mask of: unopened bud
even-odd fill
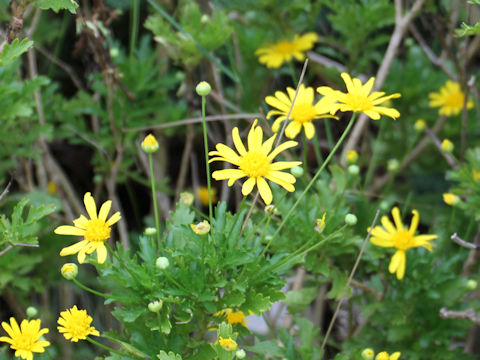
[[[168,268],[169,266],[169,262],[168,258],[164,257],[158,257],[156,260],[156,267],[161,270],[164,270]]]
[[[460,199],[458,196],[452,193],[444,193],[443,195],[442,193],[443,200],[446,204],[451,206],[455,206],[459,204],[461,200]]]
[[[466,288],[469,290],[474,290],[476,289],[478,284],[477,285],[477,281],[473,279],[469,279],[466,284]]]
[[[374,352],[371,348],[367,348],[363,350],[361,354],[362,358],[362,359],[367,360],[373,360],[374,356]]]
[[[316,219],[315,222],[315,226],[314,230],[319,233],[321,233],[324,231],[325,225],[326,211],[322,216],[322,218],[320,219]]]
[[[419,119],[415,122],[414,126],[414,130],[419,133],[423,132],[426,127],[426,123],[425,120],[421,119]]]
[[[35,307],[31,306],[29,306],[26,310],[27,317],[30,318],[36,317],[38,315],[38,311]]]
[[[158,143],[155,137],[151,134],[150,134],[146,136],[142,142],[141,146],[143,150],[147,153],[153,153],[157,151],[159,147]]]
[[[304,175],[304,171],[303,167],[299,166],[294,166],[296,167],[291,168],[290,172],[295,178],[299,178]]]
[[[152,227],[147,227],[146,229],[145,227],[144,234],[148,236],[152,236],[156,234],[157,233],[157,229]]]
[[[191,228],[195,233],[199,235],[203,235],[207,234],[210,230],[210,225],[208,221],[206,220],[205,220],[201,222],[195,225],[196,224],[191,224],[190,226]]]
[[[448,153],[452,153],[454,149],[454,144],[448,139],[444,139],[441,144],[441,148],[443,152]]]
[[[61,271],[61,273],[64,278],[68,280],[72,280],[75,279],[78,274],[78,267],[76,264],[72,263],[66,263],[62,266]]]
[[[278,210],[277,207],[276,207],[272,204],[265,206],[266,207],[264,209],[265,213],[270,213],[274,215],[278,214]]]
[[[179,197],[180,202],[186,205],[190,206],[193,204],[194,200],[194,194],[190,192],[183,192],[181,193],[180,194],[180,199]]]
[[[157,301],[153,301],[148,304],[148,308],[150,312],[157,313],[162,309],[163,305],[163,301],[161,300],[155,300]]]
[[[352,226],[356,225],[358,220],[356,216],[353,214],[350,213],[346,215],[344,220],[347,225]]]
[[[392,172],[396,172],[399,168],[400,164],[398,160],[396,159],[389,159],[387,163],[387,167],[388,171]]]
[[[358,165],[356,165],[352,164],[354,165],[349,165],[347,169],[348,173],[354,176],[356,176],[360,173],[360,169]]]
[[[239,359],[244,359],[246,356],[246,352],[242,349],[236,351],[235,356]]]
[[[211,87],[209,83],[205,81],[201,81],[196,87],[196,91],[198,95],[203,96],[208,96],[211,91]]]
[[[349,150],[346,155],[346,159],[347,163],[351,164],[355,164],[357,162],[358,158],[358,153],[354,150]]]

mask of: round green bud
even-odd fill
[[[392,172],[396,172],[399,169],[400,165],[399,161],[396,159],[389,159],[387,163],[387,167],[388,171]]]
[[[203,96],[208,96],[211,91],[211,87],[209,83],[205,81],[201,81],[196,87],[196,91],[198,95]]]
[[[466,288],[469,290],[474,290],[476,289],[478,284],[477,285],[477,281],[473,279],[469,279],[466,284]]]
[[[367,348],[363,350],[361,354],[362,358],[362,359],[367,360],[373,360],[374,358],[374,352],[371,348]]]
[[[454,149],[454,144],[448,139],[444,139],[441,144],[441,148],[443,152],[448,153],[452,153]]]
[[[426,127],[426,123],[425,120],[421,119],[418,119],[414,124],[414,130],[418,133],[419,133],[423,132]]]
[[[115,47],[110,49],[110,54],[111,58],[115,58],[119,56],[120,52],[118,48]]]
[[[193,193],[187,191],[185,192],[180,193],[179,200],[182,203],[188,206],[190,206],[193,204],[195,197]]]
[[[391,206],[389,202],[390,201],[382,200],[379,204],[380,209],[384,211],[388,211],[389,210]]]
[[[347,170],[350,175],[356,176],[360,173],[360,169],[358,165],[353,165],[355,164],[348,166]]]
[[[148,227],[144,230],[144,234],[148,236],[151,236],[156,235],[157,231],[157,229],[152,227]]]
[[[152,134],[148,134],[144,139],[141,144],[142,149],[147,153],[151,153],[150,154],[155,152],[159,149],[159,145],[156,139]]]
[[[356,216],[356,215],[350,213],[346,215],[344,220],[347,225],[352,226],[356,225],[358,220]]]
[[[78,267],[76,264],[72,263],[67,263],[63,265],[61,269],[61,273],[64,278],[68,280],[72,280],[75,279],[78,274]]]
[[[246,356],[246,352],[242,349],[240,349],[236,351],[235,356],[239,359],[244,359]]]
[[[157,301],[153,301],[148,304],[148,308],[150,312],[157,313],[162,309],[163,305],[163,301],[161,300],[155,300]]]
[[[292,168],[291,167],[290,171],[292,175],[296,178],[300,178],[304,174],[304,170],[303,167],[299,166],[296,166]]]
[[[29,306],[26,310],[27,317],[30,318],[36,317],[38,315],[38,311],[35,307],[31,306]]]
[[[169,262],[168,258],[164,257],[158,257],[156,260],[156,267],[161,270],[164,270],[168,268],[169,266]]]

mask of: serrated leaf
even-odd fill
[[[33,41],[27,39],[23,39],[20,43],[19,39],[14,39],[11,44],[5,44],[4,48],[0,54],[0,66],[4,66],[9,64],[24,53],[33,45]]]
[[[278,345],[277,342],[272,340],[273,341],[256,341],[255,344],[256,345],[244,347],[248,350],[255,353],[260,354],[263,356],[269,355],[270,356],[274,356],[283,358],[285,355],[285,350]]]
[[[223,303],[224,303],[224,307],[228,308],[233,307],[237,307],[244,303],[245,301],[245,296],[242,292],[236,291],[230,293],[225,295],[222,299]]]
[[[78,4],[73,0],[37,0],[34,5],[44,10],[48,10],[50,9],[58,13],[59,10],[64,10],[62,9],[68,10],[71,14],[76,14],[76,9],[78,8]]]
[[[182,358],[181,356],[170,351],[168,354],[164,351],[163,350],[156,356],[160,359],[158,360],[182,360]]]

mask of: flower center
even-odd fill
[[[16,350],[32,351],[32,347],[33,348],[36,341],[34,341],[33,337],[29,334],[24,334],[22,333],[21,335],[17,335],[14,340],[14,344],[12,344],[12,348]]]
[[[460,92],[456,92],[458,93],[452,93],[445,97],[445,105],[456,108],[460,108],[463,107],[464,98],[464,94]]]
[[[89,241],[102,242],[108,239],[110,236],[111,229],[103,220],[99,219],[93,219],[89,221],[85,233],[85,239]]]
[[[386,352],[382,352],[377,355],[376,360],[389,360],[389,356]]]
[[[295,121],[297,121],[301,123],[310,122],[315,118],[316,113],[315,109],[313,105],[308,103],[295,103],[293,110],[292,108],[291,118]]]
[[[270,162],[265,154],[261,152],[254,152],[248,151],[240,160],[239,168],[249,177],[258,178],[256,177],[266,176],[270,171]]]
[[[288,55],[289,54],[293,54],[295,51],[295,44],[289,41],[285,40],[285,41],[280,42],[275,45],[275,49],[277,53]]]
[[[409,231],[405,230],[402,230],[397,232],[393,235],[392,240],[394,247],[398,249],[399,250],[407,250],[413,246],[414,242],[414,238]]]
[[[74,338],[83,339],[90,334],[90,326],[91,320],[87,317],[86,317],[82,315],[80,316],[72,316],[72,317],[68,323],[65,328],[67,329],[69,334]]]
[[[347,93],[346,96],[344,103],[348,104],[355,111],[362,112],[367,111],[372,109],[373,107],[372,101],[367,97],[358,93]]]

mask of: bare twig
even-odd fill
[[[9,191],[12,181],[12,180],[11,178],[7,185],[3,191],[0,195],[0,200],[2,200],[6,195]]]
[[[365,250],[371,235],[371,232],[374,227],[379,216],[380,210],[377,210],[373,221],[369,229],[369,231],[364,241],[361,249],[358,255],[354,265],[342,292],[342,296],[339,301],[336,308],[331,320],[321,346],[321,352],[323,352],[331,331],[339,312],[347,289],[348,289]]]
[[[342,64],[323,55],[317,53],[313,51],[308,51],[307,54],[308,58],[313,62],[320,64],[326,67],[332,67],[336,69],[340,72],[344,72],[346,71],[346,67]]]
[[[466,248],[473,250],[479,250],[480,248],[479,246],[472,243],[466,241],[460,238],[457,234],[458,233],[453,233],[455,234],[451,235],[451,240],[452,240],[459,245]]]
[[[371,287],[361,282],[357,281],[354,279],[351,280],[351,285],[355,287],[363,290],[368,293],[369,293],[375,297],[377,301],[381,301],[383,297],[383,294],[377,291]]]
[[[425,132],[435,146],[439,151],[440,153],[445,159],[449,165],[453,168],[458,168],[459,166],[458,162],[456,160],[451,154],[447,153],[442,150],[442,145],[440,141],[436,135],[429,128],[425,128]]]
[[[449,310],[445,308],[441,308],[439,312],[440,317],[446,319],[465,319],[469,320],[478,325],[480,325],[480,317],[478,317],[473,309],[469,309],[462,311],[457,311]]]
[[[11,250],[15,247],[39,247],[39,245],[37,244],[31,244],[19,243],[15,243],[17,244],[7,246],[7,248],[6,248],[1,251],[0,252],[0,256],[2,256]]]

